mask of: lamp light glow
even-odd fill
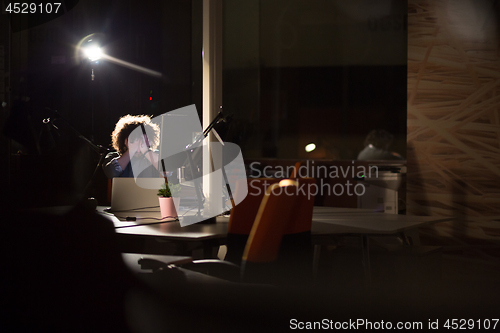
[[[95,33],[87,36],[81,39],[75,48],[75,58],[79,60],[84,57],[90,60],[94,65],[99,63],[98,60],[102,59],[119,65],[151,76],[158,77],[163,77],[162,73],[116,58],[109,55],[105,53],[106,47],[102,40],[104,39],[104,35],[99,33]],[[104,50],[99,46],[104,45]],[[150,92],[152,95],[152,90]]]
[[[316,145],[313,143],[309,143],[311,144],[307,144],[305,147],[305,151],[307,152],[311,152],[315,150],[316,149]]]
[[[94,46],[90,46],[84,49],[84,51],[85,55],[92,61],[94,61],[99,60],[102,56],[102,49],[101,51],[100,47]]]

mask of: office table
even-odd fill
[[[116,232],[125,243],[131,243],[139,239],[170,243],[185,254],[190,250],[196,248],[202,248],[205,256],[214,247],[225,244],[227,232],[227,219],[222,218],[218,218],[219,223],[213,224],[203,224],[199,223],[183,227],[181,227],[179,222],[171,219],[160,219],[160,212],[156,210],[150,211],[142,211],[109,213],[105,211],[106,207],[98,206],[97,212],[112,221],[115,227]],[[122,221],[128,216],[133,216],[138,219],[135,221]],[[134,248],[129,252],[138,252]],[[156,251],[151,254],[161,254]]]
[[[313,245],[327,244],[338,236],[360,236],[364,270],[368,284],[371,280],[369,250],[369,237],[377,235],[401,235],[405,232],[427,225],[452,220],[452,217],[435,217],[388,214],[372,211],[368,209],[338,208],[334,207],[314,207],[311,231]],[[154,238],[179,244],[200,243],[205,251],[214,246],[225,244],[229,217],[218,217],[216,224],[196,224],[184,227],[180,226],[179,222],[168,221],[164,222],[153,219],[133,221],[121,221],[112,214],[104,212],[104,207],[98,207],[98,212],[110,219],[114,223],[116,232],[121,236]],[[158,218],[160,213],[141,213],[144,215]]]
[[[326,237],[337,235],[361,235],[366,237],[381,235],[401,235],[406,232],[417,229],[419,227],[436,223],[453,220],[449,217],[441,217],[419,216],[391,214],[376,212],[366,209],[339,208],[329,207],[314,207],[312,229],[313,238],[318,241]]]
[[[433,224],[452,220],[452,217],[439,217],[390,214],[375,212],[368,209],[336,208],[332,207],[314,207],[313,220],[311,231],[313,244],[329,244],[334,236],[360,236],[364,271],[368,286],[371,282],[371,272],[369,250],[369,236],[401,236],[406,241],[405,232],[415,230],[420,227]],[[314,259],[316,266],[319,255],[319,247],[316,246]]]

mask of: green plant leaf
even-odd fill
[[[181,185],[179,184],[168,185],[164,183],[163,183],[161,187],[158,191],[157,195],[163,197],[177,197],[179,194],[181,189]]]

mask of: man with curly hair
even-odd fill
[[[137,170],[143,170],[138,177],[159,177],[158,166],[158,153],[154,150],[158,147],[160,130],[157,124],[151,122],[151,118],[146,115],[133,116],[128,114],[119,119],[112,134],[112,145],[116,152],[112,152],[107,155],[103,164],[103,168],[104,172],[108,178],[121,177],[134,177],[131,159],[134,158],[134,168]],[[147,135],[142,134],[144,130]],[[141,130],[133,131],[138,128]]]

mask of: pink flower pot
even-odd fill
[[[180,199],[181,198],[173,198],[159,197],[159,201],[161,216],[161,218],[176,218],[178,217],[175,206],[179,207]],[[175,205],[174,203],[175,200]]]

